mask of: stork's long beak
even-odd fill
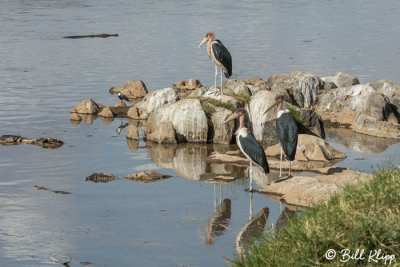
[[[204,38],[198,46],[198,48],[199,48],[207,42],[208,40],[207,36],[205,37]]]
[[[239,117],[239,114],[236,112],[235,112],[229,116],[224,122],[225,123],[226,123]]]
[[[263,116],[265,114],[278,104],[278,101],[275,102],[269,107],[268,108],[264,113]]]

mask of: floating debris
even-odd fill
[[[28,144],[37,145],[47,149],[54,149],[60,147],[64,144],[64,142],[58,139],[54,138],[49,138],[29,139],[24,137],[13,135],[4,135],[0,136],[0,144],[7,145],[18,145],[22,143],[24,144]]]
[[[35,187],[39,190],[44,190],[59,194],[71,194],[70,192],[58,190],[51,190],[43,186],[34,185],[36,186],[33,187]]]
[[[86,181],[91,181],[96,183],[100,182],[102,183],[106,183],[113,180],[119,179],[120,178],[112,174],[108,173],[94,173],[91,175],[86,177],[85,180]]]
[[[52,262],[60,264],[64,266],[69,267],[70,260],[66,261],[61,261],[51,257]]]
[[[102,34],[86,35],[81,35],[67,36],[63,37],[65,38],[72,39],[89,38],[104,38],[113,37],[117,37],[120,35],[118,34],[112,34],[100,33]]]
[[[86,261],[80,261],[80,264],[83,265],[90,265],[93,263]]]
[[[165,175],[158,173],[154,171],[143,171],[141,172],[136,174],[132,174],[125,176],[124,177],[124,178],[145,183],[152,182],[172,177],[171,175]]]

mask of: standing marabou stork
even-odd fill
[[[224,123],[226,123],[234,119],[239,118],[239,127],[235,134],[236,136],[236,141],[241,151],[246,157],[250,162],[250,187],[249,191],[251,192],[253,191],[252,182],[252,167],[253,163],[262,168],[265,174],[269,173],[269,168],[265,153],[262,147],[257,141],[254,136],[244,125],[244,119],[246,112],[244,108],[239,108],[236,112],[226,119]]]
[[[296,151],[298,138],[298,130],[297,125],[292,115],[288,109],[283,109],[284,95],[277,95],[275,99],[276,99],[275,103],[274,103],[268,108],[264,114],[270,110],[277,105],[277,116],[276,125],[277,135],[281,145],[280,164],[280,178],[282,175],[282,155],[284,150],[287,160],[289,160],[289,177],[291,174],[291,163],[295,158]]]
[[[207,52],[209,56],[215,64],[215,89],[216,87],[217,78],[218,72],[218,67],[220,67],[221,71],[221,94],[223,94],[222,82],[223,78],[222,76],[222,72],[224,72],[225,77],[228,78],[232,75],[232,59],[230,54],[226,47],[219,40],[215,40],[215,34],[212,32],[208,32],[205,37],[201,42],[198,47],[199,48],[208,41],[207,48]]]

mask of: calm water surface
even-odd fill
[[[240,1],[86,1],[14,1],[0,0],[0,134],[14,134],[29,137],[58,137],[66,143],[58,150],[47,150],[33,146],[0,146],[0,266],[38,266],[51,265],[50,258],[71,259],[72,265],[80,266],[80,261],[88,261],[98,266],[224,266],[223,256],[233,258],[235,235],[228,230],[210,233],[207,224],[222,199],[229,199],[231,204],[230,216],[225,223],[237,233],[249,218],[250,195],[243,191],[248,180],[240,179],[220,187],[204,181],[215,174],[233,174],[246,177],[244,168],[205,163],[201,159],[214,150],[228,150],[236,147],[200,146],[146,147],[142,140],[138,144],[126,141],[124,130],[120,136],[115,131],[121,122],[119,118],[107,125],[98,119],[89,124],[72,125],[69,120],[69,110],[86,96],[105,104],[114,104],[117,98],[108,94],[108,87],[119,86],[127,79],[142,79],[150,90],[164,88],[179,80],[194,77],[206,85],[212,84],[214,69],[204,50],[196,47],[208,30],[215,30],[217,37],[232,51],[234,76],[242,79],[259,76],[265,79],[274,74],[302,70],[322,76],[332,75],[339,70],[356,75],[362,83],[388,78],[399,82],[400,42],[399,1]],[[371,173],[371,167],[397,157],[400,146],[393,141],[357,135],[345,130],[330,129],[326,140],[347,154],[347,159],[337,165]],[[153,170],[172,175],[170,179],[154,183],[142,184],[123,179],[104,184],[85,182],[83,178],[95,172],[109,172],[121,177],[142,170]],[[265,207],[269,208],[268,225],[275,224],[283,208],[278,203],[255,193],[252,200],[254,213]],[[119,33],[119,38],[64,40],[64,35]],[[42,185],[54,190],[68,190],[72,195],[61,195],[35,189],[34,185]],[[269,181],[257,181],[259,186]]]

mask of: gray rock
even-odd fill
[[[71,108],[70,113],[90,114],[97,114],[99,111],[99,106],[96,102],[89,98],[85,99],[83,99],[79,104],[72,109]]]
[[[349,87],[351,86],[360,84],[358,79],[356,77],[346,73],[341,72],[337,72],[334,76],[329,76],[320,78],[327,84],[329,84],[334,83],[338,88],[343,87]]]
[[[231,111],[221,107],[215,107],[215,111],[212,115],[211,117],[212,127],[210,135],[211,135],[213,143],[216,144],[229,144],[232,140],[232,139],[234,132],[234,123],[229,123],[225,124],[224,122],[231,113]]]
[[[386,121],[381,121],[373,117],[363,114],[359,114],[354,122],[352,126],[353,131],[364,134],[381,137],[386,138],[391,138],[400,139],[400,125],[396,123],[396,124],[391,123]]]
[[[277,74],[270,77],[267,82],[267,85],[270,90],[276,94],[282,94],[286,93],[290,96],[292,104],[302,107],[310,108],[316,101],[318,92],[324,88],[324,83],[319,77],[312,74],[300,71],[296,71],[289,74]]]
[[[147,118],[149,114],[150,114],[158,108],[164,105],[174,103],[180,99],[180,96],[179,91],[177,91],[172,88],[165,88],[159,90],[153,91],[147,94],[142,101],[136,104],[135,106],[138,110],[140,119],[141,118]]]

